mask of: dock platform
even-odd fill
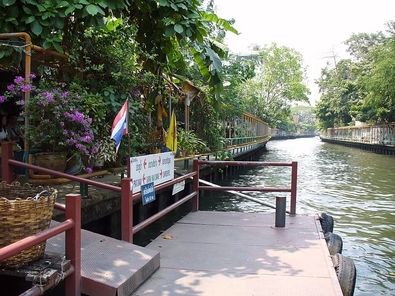
[[[317,215],[305,215],[287,216],[285,228],[274,228],[275,218],[274,213],[213,212],[199,211],[187,215],[149,244],[146,248],[160,252],[160,267],[131,295],[135,296],[202,295],[213,295],[242,296],[251,295],[302,295],[343,296]]]
[[[156,270],[160,265],[160,259],[159,252],[145,248],[123,241],[81,229],[81,292],[86,295],[119,296],[128,296]],[[64,253],[65,247],[65,234],[62,233],[47,240],[46,248],[46,252],[60,253]],[[51,225],[59,223],[53,220]]]

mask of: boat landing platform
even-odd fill
[[[81,291],[84,295],[121,296],[128,296],[154,272],[160,265],[160,257],[159,252],[142,247],[123,241],[81,229]],[[50,252],[64,254],[65,246],[65,233],[62,233],[47,240],[46,247],[46,252]],[[51,225],[59,223],[52,220]]]
[[[160,252],[160,267],[131,295],[135,296],[212,295],[242,296],[253,295],[302,295],[343,296],[317,215],[299,215],[286,217],[286,225],[283,229],[274,227],[276,215],[267,213],[212,212],[200,211],[190,213],[149,244],[146,248]]]

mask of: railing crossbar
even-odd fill
[[[239,187],[223,186],[219,187],[203,186],[199,186],[198,189],[201,190],[220,191],[231,191],[229,190],[237,191],[250,191],[269,192],[291,192],[291,188],[281,188],[267,187],[263,188],[259,187]]]
[[[171,211],[188,201],[192,199],[192,211],[198,210],[199,190],[221,191],[225,191],[236,194],[243,195],[237,191],[279,192],[287,192],[291,193],[291,210],[286,212],[291,214],[295,214],[296,192],[296,180],[297,166],[296,162],[269,162],[247,161],[214,161],[195,159],[194,162],[194,168],[193,172],[183,175],[168,182],[157,185],[154,189],[159,190],[175,184],[187,179],[193,179],[198,178],[198,182],[205,183],[199,179],[199,165],[212,165],[235,166],[264,166],[287,167],[291,167],[291,188],[258,187],[242,187],[220,186],[219,185],[213,186],[206,186],[198,185],[194,187],[193,192],[159,212],[133,227],[132,234],[134,234],[138,232],[164,216]],[[140,192],[133,194],[133,200],[140,199],[143,193]],[[132,242],[132,237],[130,240],[125,238],[122,239]],[[276,208],[268,204],[264,204],[272,208]],[[130,218],[125,218],[125,221],[130,221]]]
[[[287,166],[291,167],[292,166],[292,162],[263,162],[243,161],[230,161],[202,160],[198,160],[199,164],[221,165],[230,166]]]
[[[61,223],[48,229],[31,236],[29,236],[18,241],[1,248],[0,251],[0,261],[4,260],[20,252],[46,240],[69,229],[73,228],[75,224],[73,220],[69,219]]]
[[[165,183],[159,184],[154,187],[154,189],[155,191],[163,189],[175,184],[183,181],[189,178],[195,177],[197,173],[196,172],[193,172],[186,174],[176,178],[172,180]],[[133,194],[133,200],[135,200],[141,198],[142,194],[141,192],[138,192]]]
[[[9,160],[8,158],[8,164],[21,167],[32,170],[47,174],[56,176],[56,177],[68,179],[71,181],[75,181],[89,185],[95,186],[101,188],[111,190],[117,192],[121,192],[121,187],[96,181],[68,174],[37,166],[18,161],[10,158]]]
[[[166,215],[166,214],[170,212],[178,207],[191,199],[197,195],[197,192],[193,192],[178,201],[167,207],[161,211],[147,219],[133,227],[133,234],[134,234],[143,229],[152,223]]]
[[[291,171],[291,184],[290,188],[259,187],[242,187],[220,186],[202,186],[198,184],[196,186],[196,191],[202,190],[235,192],[238,191],[247,191],[270,192],[287,192],[291,193],[290,204],[290,210],[288,213],[292,215],[296,214],[296,204],[297,182],[297,162],[270,162],[248,161],[212,161],[196,159],[194,162],[194,170],[199,171],[199,165],[203,164],[206,165],[234,166],[261,166],[290,167]]]
[[[233,190],[227,190],[226,192],[233,194],[237,196],[260,204],[271,208],[274,209],[276,209],[277,208],[273,205],[266,203],[261,200],[247,195]],[[211,189],[217,187],[221,187],[221,186],[201,179],[199,179],[199,183],[205,184],[211,186]],[[285,211],[288,213],[289,213],[289,211]]]

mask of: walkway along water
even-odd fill
[[[395,123],[388,123],[390,124],[374,125],[348,126],[347,127],[329,128],[327,131],[320,135],[321,140],[325,142],[363,149],[381,154],[391,155],[395,155]]]

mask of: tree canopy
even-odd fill
[[[322,70],[320,79],[317,80],[320,90],[321,98],[317,105],[316,112],[319,123],[321,128],[352,125],[355,121],[359,121],[371,123],[382,123],[395,121],[395,86],[393,82],[395,78],[395,36],[393,32],[393,22],[388,22],[388,28],[389,36],[381,32],[369,34],[365,33],[353,34],[344,42],[348,47],[351,58],[342,60],[333,68],[328,66]]]
[[[259,50],[255,57],[256,69],[256,73],[255,77],[248,79],[240,90],[239,95],[244,98],[244,102],[245,110],[261,118],[275,128],[281,121],[290,116],[290,108],[292,102],[308,102],[308,96],[310,93],[305,81],[306,76],[302,57],[298,52],[293,49],[283,46],[278,46],[274,43]]]
[[[132,1],[86,0],[2,0],[0,4],[0,24],[3,32],[26,32],[32,36],[32,44],[69,55],[69,66],[56,70],[45,68],[35,68],[41,78],[50,77],[66,83],[77,83],[90,91],[101,95],[109,111],[106,116],[109,121],[127,96],[133,100],[132,111],[136,117],[149,118],[155,110],[161,121],[165,105],[177,106],[183,99],[180,94],[184,82],[192,82],[203,95],[192,102],[197,105],[190,115],[198,121],[204,116],[200,111],[210,113],[206,120],[194,125],[197,132],[213,135],[206,131],[218,128],[218,121],[228,120],[247,112],[251,113],[275,127],[284,122],[288,125],[292,120],[290,108],[293,102],[308,102],[309,90],[306,85],[302,55],[293,49],[274,44],[259,48],[252,56],[242,57],[228,54],[228,49],[224,43],[226,33],[238,34],[233,26],[234,20],[221,19],[214,11],[214,0],[201,1],[195,0],[136,0]],[[15,39],[0,44],[0,59],[2,66],[14,63],[15,68],[23,68],[23,41]],[[135,121],[132,131],[149,133],[152,129],[142,121]],[[179,106],[180,116],[184,110]]]
[[[226,32],[237,33],[230,22],[217,16],[213,10],[213,1],[183,0],[123,0],[119,1],[97,0],[69,0],[65,1],[49,0],[2,0],[0,4],[0,25],[3,33],[24,32],[30,34],[33,45],[68,55],[68,65],[56,69],[35,65],[32,69],[43,80],[56,80],[70,84],[76,83],[93,93],[99,93],[105,100],[107,107],[107,121],[111,120],[126,98],[131,100],[131,113],[136,117],[145,120],[134,120],[132,128],[136,142],[144,145],[149,134],[156,130],[155,119],[151,120],[151,115],[161,121],[166,115],[164,106],[172,105],[174,109],[183,100],[180,95],[184,81],[191,81],[205,91],[205,100],[212,105],[205,105],[205,109],[211,112],[213,106],[219,106],[221,101],[223,61],[227,56],[227,48],[222,42]],[[0,68],[5,69],[9,66],[21,73],[24,66],[24,40],[12,38],[8,40],[2,40],[0,47]],[[205,130],[212,122],[208,120],[199,125],[199,130]],[[215,113],[212,119],[218,119]],[[179,107],[181,113],[184,109]]]
[[[75,55],[74,59],[81,64],[88,53],[81,54],[81,47],[87,37],[86,32],[91,30],[95,34],[114,31],[121,25],[132,30],[133,34],[129,40],[138,44],[140,51],[146,53],[139,56],[144,69],[153,73],[157,73],[162,71],[184,75],[187,71],[189,58],[192,57],[205,83],[212,87],[217,94],[222,88],[220,73],[222,69],[221,58],[226,57],[225,47],[219,42],[209,36],[214,25],[226,31],[237,33],[227,20],[219,18],[214,12],[207,12],[201,5],[201,1],[195,0],[140,0],[130,1],[124,0],[116,1],[100,0],[96,1],[80,0],[61,1],[53,0],[42,1],[36,0],[5,0],[0,2],[0,26],[4,32],[28,32],[32,37],[32,42],[46,49],[53,49],[61,53],[65,52]],[[12,48],[3,46],[0,50],[0,59],[12,54]],[[95,53],[94,48],[90,53],[90,58],[93,62]]]

